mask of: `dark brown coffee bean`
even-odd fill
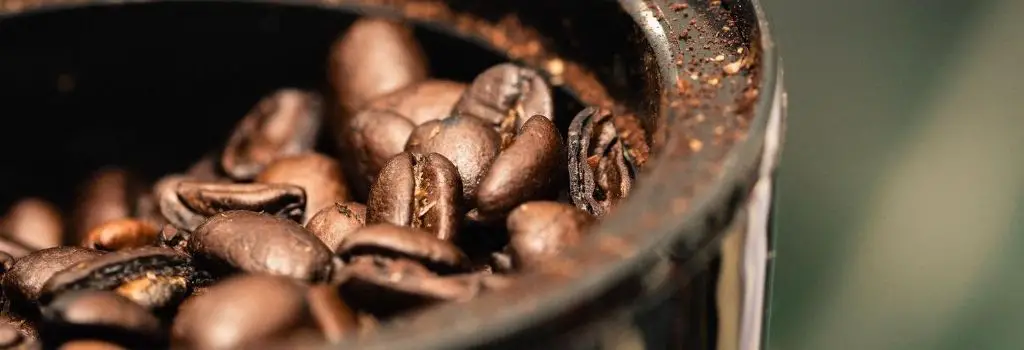
[[[410,136],[404,151],[422,154],[437,153],[449,160],[455,165],[461,177],[465,203],[470,203],[475,196],[480,181],[500,150],[500,139],[497,133],[483,122],[478,119],[470,117],[462,117],[456,115],[437,121],[428,122],[416,128]]]
[[[130,174],[125,170],[113,168],[101,170],[93,175],[88,181],[78,197],[73,218],[72,230],[76,235],[70,238],[72,242],[81,242],[92,228],[109,221],[131,217],[135,214],[136,200],[143,191],[142,185]]]
[[[498,155],[480,184],[476,198],[476,207],[482,216],[502,215],[509,212],[518,204],[543,197],[551,187],[562,159],[562,140],[554,124],[547,118],[540,116],[534,116],[523,125],[513,143]]]
[[[306,194],[302,187],[284,184],[205,183],[187,181],[183,181],[177,185],[177,194],[181,202],[186,207],[197,214],[208,217],[216,214],[233,210],[244,210],[258,212],[262,212],[296,221],[301,221],[304,213]]]
[[[408,120],[414,125],[420,125],[429,121],[442,119],[452,114],[453,107],[467,88],[467,84],[444,80],[425,80],[374,100],[366,109],[387,111],[398,115]]]
[[[362,255],[376,255],[406,257],[422,263],[435,271],[444,272],[461,270],[467,268],[468,260],[464,253],[452,243],[441,240],[429,233],[418,229],[388,224],[378,224],[365,227],[349,235],[336,250],[342,257],[347,258]]]
[[[0,229],[1,234],[34,250],[50,248],[61,245],[64,235],[63,220],[59,211],[56,206],[44,200],[37,198],[26,198],[15,203],[4,217]]]
[[[318,238],[293,221],[264,214],[247,211],[230,211],[213,216],[205,223],[195,230],[189,239],[188,249],[197,258],[221,268],[228,267],[252,273],[264,273],[285,276],[307,281],[323,281],[329,278],[332,267],[332,253]]]
[[[173,324],[172,331],[172,344],[175,348],[202,349],[238,349],[258,347],[266,340],[278,337],[309,326],[310,319],[305,301],[305,289],[287,278],[264,275],[244,275],[225,280],[211,287],[204,295],[190,299],[181,309]]]
[[[462,215],[462,196],[463,192],[459,175],[454,165],[440,154],[432,153],[424,155],[406,152],[394,157],[381,172],[371,189],[367,207],[367,224],[385,223],[422,229],[446,241],[454,240],[457,233]]]
[[[350,152],[351,163],[355,165],[351,177],[362,195],[366,195],[366,190],[373,182],[376,175],[383,167],[390,158],[402,152],[409,137],[415,127],[412,123],[399,115],[391,112],[379,110],[364,110],[357,113],[347,121],[349,130],[344,133],[351,144],[349,148]]]
[[[588,232],[588,227],[593,221],[593,217],[575,207],[557,202],[538,201],[525,203],[513,210],[506,221],[510,234],[510,247],[517,266],[529,268],[543,263],[545,258],[557,254],[567,248],[578,244]]]
[[[343,114],[351,114],[370,101],[425,79],[427,75],[426,60],[410,29],[402,24],[384,19],[365,18],[356,21],[331,47],[329,62],[329,79],[336,94],[335,98],[340,102]]]
[[[644,132],[638,120],[632,115],[614,115],[608,110],[591,107],[582,111],[574,118],[569,131],[569,164],[570,192],[574,204],[598,217],[605,215],[620,201],[628,195],[638,173],[649,158],[649,150]]]
[[[335,343],[342,340],[359,329],[358,319],[356,313],[340,298],[338,288],[332,285],[316,285],[310,287],[307,293],[307,300],[312,315],[320,329],[324,337],[330,342]]]
[[[113,292],[105,291],[86,290],[67,292],[62,294],[53,300],[46,308],[43,314],[52,331],[62,333],[56,336],[65,339],[73,339],[85,337],[93,337],[123,341],[125,337],[122,333],[142,336],[138,341],[143,342],[148,337],[156,338],[161,332],[159,320],[147,310],[130,300]]]
[[[351,202],[339,203],[324,208],[310,219],[305,228],[320,239],[326,246],[332,249],[336,248],[348,235],[365,226],[366,218],[366,206],[359,203]]]
[[[229,139],[221,157],[221,164],[228,175],[237,180],[251,180],[266,166],[276,159],[311,151],[315,144],[321,123],[322,103],[319,96],[293,89],[282,89],[263,99],[242,119]]]
[[[72,340],[61,345],[57,350],[127,350],[128,348],[109,342],[91,339],[85,339],[81,340]]]
[[[62,246],[36,251],[19,259],[14,265],[3,277],[3,285],[5,294],[14,304],[36,302],[40,296],[44,285],[50,278],[60,271],[66,268],[101,256],[102,252],[84,248],[67,246]]]
[[[157,247],[146,247],[115,252],[70,266],[55,274],[46,282],[40,297],[40,302],[47,304],[56,297],[69,291],[82,290],[111,290],[149,309],[159,309],[170,306],[176,306],[188,293],[189,285],[194,273],[190,256],[169,248]]]
[[[554,115],[551,91],[544,79],[534,70],[508,63],[494,66],[478,75],[456,105],[455,110],[457,114],[473,116],[489,123],[497,129],[509,130],[512,135],[532,116],[541,115],[554,120]]]
[[[155,245],[159,240],[159,236],[160,229],[152,223],[136,219],[118,219],[100,225],[91,230],[82,244],[82,246],[93,249],[112,251],[150,246]]]
[[[306,196],[305,219],[301,222],[305,224],[318,211],[337,202],[342,202],[350,200],[349,191],[340,164],[332,158],[316,153],[309,153],[300,155],[278,159],[266,167],[257,177],[255,181],[260,183],[293,185],[303,188]]]
[[[178,186],[183,182],[192,180],[192,178],[182,175],[170,175],[162,178],[153,186],[153,191],[158,203],[160,212],[164,219],[170,224],[180,229],[190,231],[197,227],[206,220],[206,216],[196,213],[183,203],[181,199],[178,195]]]
[[[5,314],[6,315],[0,316],[0,349],[15,349],[24,350],[41,348],[38,339],[38,332],[33,324],[24,319]]]

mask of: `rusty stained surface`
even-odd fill
[[[605,294],[614,286],[602,285],[607,267],[624,260],[632,260],[631,264],[617,264],[620,269],[632,268],[631,275],[640,275],[642,267],[653,265],[658,256],[638,256],[639,252],[673,240],[651,238],[653,232],[679,231],[681,218],[695,210],[694,199],[720,184],[728,155],[746,139],[760,95],[761,65],[759,33],[752,6],[748,1],[695,0],[683,1],[644,0],[620,0],[634,17],[653,16],[669,40],[674,67],[644,67],[672,72],[670,76],[660,76],[663,94],[657,97],[660,110],[654,121],[651,143],[656,156],[638,182],[640,186],[632,195],[644,201],[629,200],[608,216],[588,241],[549,262],[543,269],[519,276],[520,281],[503,290],[487,294],[469,303],[443,305],[399,321],[402,337],[393,337],[399,333],[384,332],[354,340],[365,346],[389,336],[396,340],[430,337],[440,345],[462,334],[504,333],[515,329],[481,329],[487,320],[522,321],[511,326],[525,328],[534,318],[568,314],[597,300],[624,302],[636,297],[632,288],[618,288],[634,278],[619,282],[615,289],[628,292]],[[598,77],[583,64],[556,55],[541,33],[526,26],[513,14],[493,21],[469,13],[454,11],[442,0],[298,0],[261,2],[315,5],[330,7],[374,7],[394,10],[407,18],[419,21],[444,23],[462,35],[481,39],[511,58],[543,71],[550,81],[566,84],[583,103],[609,108],[617,105]],[[0,16],[38,8],[63,5],[137,3],[147,1],[27,0],[0,0]],[[564,291],[551,298],[555,290],[567,288],[573,282],[571,294]],[[440,327],[446,330],[445,335],[435,331]],[[597,306],[612,309],[611,303]],[[641,28],[649,34],[654,28]]]

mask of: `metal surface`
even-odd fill
[[[770,111],[782,101],[781,80],[775,50],[758,1],[700,1],[676,2],[625,0],[614,2],[572,1],[492,1],[336,0],[332,1],[263,1],[288,6],[308,6],[398,16],[439,27],[490,47],[515,60],[544,71],[552,82],[563,83],[584,103],[625,106],[644,118],[655,155],[628,201],[605,219],[590,239],[537,270],[522,275],[514,286],[465,303],[443,305],[413,316],[340,347],[358,345],[363,349],[496,347],[505,348],[558,344],[574,347],[610,346],[605,340],[611,333],[614,340],[635,339],[653,349],[662,344],[675,347],[690,340],[662,338],[676,336],[689,325],[673,325],[671,319],[680,317],[671,307],[693,302],[679,296],[695,276],[701,275],[717,252],[718,241],[748,200],[764,156],[774,159],[777,155],[763,153]],[[0,8],[0,16],[22,15],[85,6],[142,6],[127,2],[43,0],[7,1]]]

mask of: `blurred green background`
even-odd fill
[[[1024,60],[1024,0],[929,1],[763,0],[783,57],[789,101],[788,130],[780,181],[777,254],[768,350],[817,349],[1024,349],[1024,333],[1016,327],[1024,323],[1024,280],[1018,271],[1024,264],[1024,74],[1017,63]]]

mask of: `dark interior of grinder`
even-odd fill
[[[240,348],[269,342],[338,341],[360,337],[407,314],[441,303],[458,303],[517,282],[516,277],[586,239],[589,229],[627,197],[651,155],[652,101],[654,70],[621,63],[644,61],[643,43],[596,45],[578,42],[555,42],[565,57],[589,57],[601,87],[571,81],[578,67],[557,59],[533,67],[440,28],[367,13],[265,4],[173,2],[76,8],[19,15],[0,22],[0,106],[10,125],[0,139],[6,171],[0,173],[0,247],[3,263],[3,346],[53,347],[89,344],[116,347]],[[620,20],[586,24],[586,16],[567,17],[596,32],[591,42],[607,34],[638,31],[615,2],[599,3],[593,10],[615,12]],[[504,1],[476,11],[484,17],[512,10]],[[518,14],[524,23],[549,13],[539,12]],[[480,7],[472,2],[453,1],[454,6]]]

